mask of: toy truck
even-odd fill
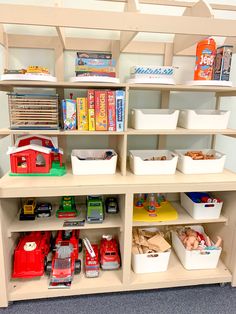
[[[86,277],[91,278],[98,277],[99,275],[99,254],[98,245],[94,244],[91,244],[89,240],[87,238],[83,239],[86,248],[85,251],[84,268]]]
[[[31,198],[28,198],[24,203],[22,208],[21,209],[20,215],[19,219],[22,220],[35,220],[35,217],[36,203],[35,199]]]
[[[86,219],[88,223],[102,223],[104,219],[104,204],[103,200],[101,196],[88,196],[87,199],[87,215]]]
[[[120,259],[118,246],[117,241],[110,235],[106,235],[108,236],[103,236],[101,241],[100,248],[100,260],[101,268],[104,270],[111,270],[118,269],[120,266]]]
[[[61,200],[61,202],[59,208],[56,212],[56,217],[61,218],[73,218],[77,216],[78,214],[78,212],[76,208],[75,200],[74,196],[63,196]]]
[[[50,282],[49,287],[53,288],[60,287],[70,287],[74,274],[79,274],[81,270],[81,261],[78,259],[79,255],[79,230],[65,230],[61,231],[58,231],[57,237],[55,243],[55,251],[53,255],[52,261],[48,261],[46,267],[46,271],[47,275],[50,275]]]
[[[14,258],[12,278],[31,278],[44,275],[44,271],[47,261],[47,256],[50,251],[51,241],[51,232],[47,231],[38,231],[34,232],[31,232],[21,237],[17,246],[14,252]]]

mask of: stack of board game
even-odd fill
[[[111,77],[115,78],[116,77],[115,66],[115,61],[116,60],[112,59],[112,53],[106,53],[86,52],[78,51],[76,56],[75,67],[75,71],[76,77],[98,76],[107,77]]]
[[[75,130],[77,129],[81,131],[115,131],[120,132],[124,131],[125,102],[125,91],[121,90],[97,90],[89,89],[87,92],[87,97],[79,97],[75,99],[68,99],[62,100],[63,125],[65,130]]]

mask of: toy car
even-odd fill
[[[102,223],[104,219],[104,207],[103,200],[101,196],[87,196],[87,215],[86,219],[88,223]]]
[[[99,262],[98,245],[94,244],[92,244],[92,247],[95,253],[95,256],[93,257],[89,254],[87,250],[86,249],[85,258],[85,263],[84,265],[85,269],[85,273],[86,277],[91,278],[98,277],[99,275],[99,270],[100,266]]]
[[[49,204],[48,202],[46,203],[40,203],[37,205],[36,212],[36,216],[39,218],[46,217],[50,217],[51,215],[52,210],[52,206],[50,202]]]
[[[53,255],[52,261],[47,262],[46,269],[46,274],[51,275],[50,282],[50,286],[52,287],[64,285],[65,286],[70,286],[73,278],[73,274],[79,274],[81,270],[81,262],[78,258],[79,254],[79,230],[64,230],[62,231],[58,231],[57,237],[55,243],[55,252]]]
[[[113,237],[109,235],[107,236],[103,236],[100,246],[100,260],[101,268],[104,270],[111,270],[118,269],[120,266],[120,259],[117,241],[116,240],[112,238]]]
[[[35,220],[35,215],[36,203],[35,199],[31,198],[30,198],[25,201],[21,210],[19,219],[22,220]]]
[[[56,212],[56,217],[61,218],[73,218],[77,216],[78,214],[78,212],[76,208],[75,200],[74,196],[63,196],[61,200],[61,203],[58,210]]]
[[[107,198],[105,202],[106,212],[109,213],[117,213],[119,212],[119,208],[117,200],[118,199],[114,197],[110,197],[108,198]]]
[[[51,232],[47,231],[38,231],[34,232],[31,232],[21,237],[17,246],[15,249],[14,254],[13,272],[12,277],[15,278],[31,278],[44,275],[44,271],[47,261],[47,256],[50,251],[51,241]]]

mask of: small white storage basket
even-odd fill
[[[130,152],[129,150],[130,167],[132,172],[136,175],[155,175],[170,174],[174,174],[176,170],[177,162],[178,159],[177,154],[167,150],[131,150]],[[145,161],[144,159],[155,157],[162,157],[160,156],[165,156],[168,158],[165,160],[147,160]]]
[[[116,170],[117,159],[117,155],[115,151],[111,149],[83,149],[79,150],[72,150],[71,156],[72,170],[73,174],[76,175],[86,175],[107,174],[115,174]],[[107,151],[112,151],[114,155],[109,159],[105,160],[81,160],[77,157],[84,158],[100,158]]]
[[[224,202],[210,203],[197,203],[193,202],[189,196],[185,193],[181,193],[181,204],[190,215],[195,219],[218,219],[220,216],[221,211],[223,203]]]
[[[179,116],[178,126],[188,129],[225,129],[227,128],[230,115],[230,111],[220,110],[181,110]]]
[[[194,250],[190,251],[185,248],[175,231],[171,231],[172,237],[172,245],[176,253],[184,267],[188,270],[205,269],[213,269],[217,267],[217,266],[222,249],[221,248],[213,250],[206,250],[202,251],[198,250]],[[201,233],[204,233],[204,230],[202,226],[196,226],[187,226]]]
[[[132,253],[131,264],[132,264],[132,268],[135,273],[145,273],[162,272],[166,271],[168,267],[170,255],[171,253],[171,249],[167,250],[169,251],[163,252],[154,253],[142,254],[136,254]],[[143,228],[143,230],[154,231],[158,231],[158,229],[156,228]]]
[[[186,151],[192,151],[190,150],[176,150],[174,151],[178,154],[178,158],[177,169],[179,170],[185,174],[194,174],[215,173],[219,173],[223,172],[225,162],[226,158],[226,155],[214,150],[204,149],[199,149],[205,154],[214,154],[215,158],[216,159],[200,160],[193,160],[191,157],[183,155],[188,152]]]
[[[132,109],[131,112],[131,124],[132,128],[137,129],[150,129],[154,130],[161,129],[176,129],[179,114],[179,110],[167,109]]]

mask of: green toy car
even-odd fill
[[[102,223],[104,219],[104,205],[103,198],[100,196],[87,196],[87,214],[86,219],[88,223]]]
[[[74,196],[63,196],[61,200],[61,202],[59,208],[56,212],[56,217],[61,218],[73,218],[77,216],[78,214],[78,212],[76,208],[75,200]]]

